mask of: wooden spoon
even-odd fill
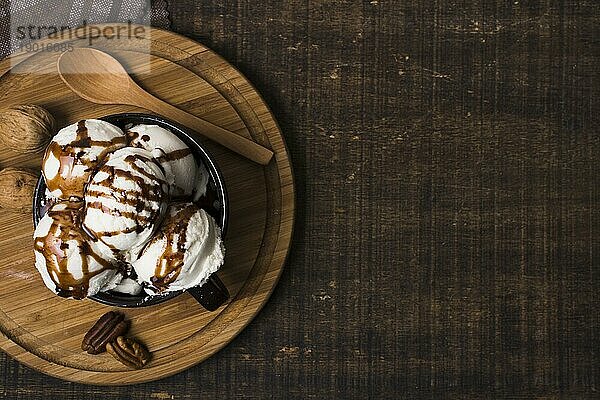
[[[119,61],[108,54],[92,48],[75,48],[71,51],[64,52],[58,60],[58,69],[60,77],[73,92],[88,101],[99,104],[125,104],[144,108],[178,122],[198,132],[229,149],[261,165],[267,165],[273,156],[273,152],[248,139],[199,118],[157,98],[147,92],[134,82]]]

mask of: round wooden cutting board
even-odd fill
[[[227,251],[226,263],[218,274],[231,292],[231,300],[215,312],[207,312],[187,293],[162,304],[143,308],[122,310],[131,321],[131,335],[140,339],[154,355],[145,369],[132,371],[107,354],[92,356],[81,351],[80,346],[84,334],[98,318],[111,308],[90,300],[79,301],[59,298],[45,287],[34,266],[32,215],[0,210],[0,347],[17,360],[44,373],[67,380],[93,384],[114,385],[144,382],[172,375],[208,358],[232,340],[262,308],[275,286],[281,273],[290,244],[294,217],[294,189],[291,168],[283,137],[271,113],[255,89],[238,71],[209,49],[191,40],[167,31],[145,28],[151,34],[143,39],[96,39],[94,47],[110,53],[127,67],[135,81],[152,94],[187,111],[253,140],[274,151],[275,157],[267,167],[261,167],[207,140],[202,140],[218,161],[230,198],[230,223],[225,243]],[[0,62],[0,109],[16,104],[36,104],[48,108],[62,126],[84,119],[124,112],[147,112],[134,107],[91,104],[71,93],[57,74],[56,61],[60,52],[20,53]],[[40,169],[41,155],[20,155],[7,148],[0,148],[0,168],[21,167]],[[46,39],[38,42],[42,45],[68,43],[77,47],[89,45],[85,39]],[[152,48],[148,65],[148,55],[138,51],[144,48]]]

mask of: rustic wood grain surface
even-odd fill
[[[224,350],[202,364],[172,378],[133,387],[102,388],[62,382],[39,374],[0,354],[0,393],[8,398],[108,399],[287,398],[408,398],[475,399],[495,398],[594,399],[600,390],[600,301],[600,168],[599,98],[600,86],[600,3],[594,0],[500,1],[256,1],[178,0],[169,4],[174,29],[215,49],[248,76],[274,110],[291,150],[297,183],[297,225],[288,266],[275,293],[258,318]]]

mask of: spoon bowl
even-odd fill
[[[137,86],[129,76],[126,70],[118,61],[108,54],[94,49],[75,49],[70,52],[63,52],[58,61],[58,68],[62,79],[72,91],[88,101],[100,104],[114,104],[117,98],[121,104],[134,105],[129,99],[133,82]]]

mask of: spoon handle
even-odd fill
[[[207,121],[199,118],[149,94],[146,92],[142,102],[138,97],[138,105],[149,110],[173,120],[194,130],[206,137],[239,154],[261,165],[267,165],[270,161],[273,155],[272,151],[258,144],[251,140],[222,128]]]

